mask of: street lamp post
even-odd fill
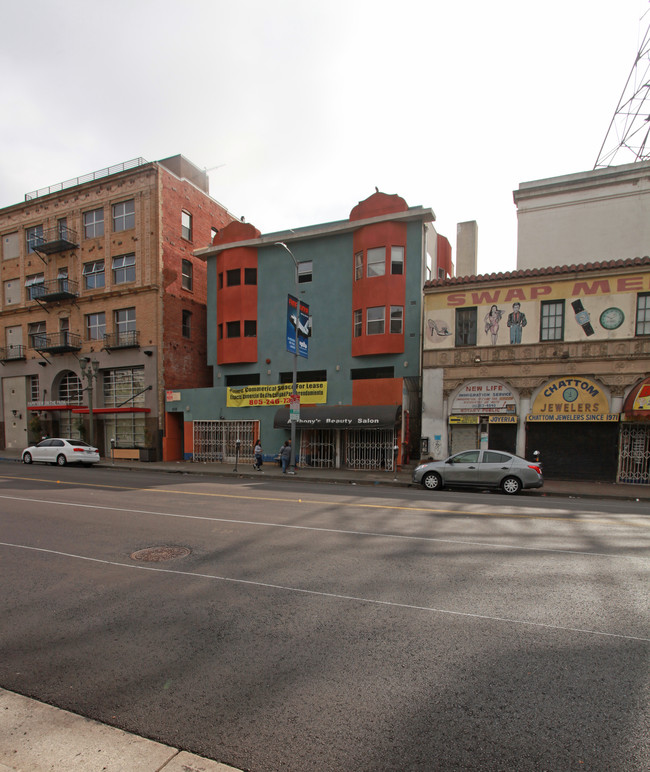
[[[297,397],[297,371],[298,349],[298,334],[300,315],[299,282],[298,262],[291,251],[284,242],[276,242],[275,245],[283,248],[292,258],[294,265],[295,293],[297,303],[296,312],[295,335],[295,346],[293,354],[293,373],[292,394],[294,398]],[[290,467],[291,473],[295,474],[296,470],[296,420],[290,416],[291,432],[291,448]]]
[[[86,389],[88,396],[89,422],[90,429],[89,432],[89,444],[94,446],[94,431],[93,408],[93,381],[97,378],[99,366],[98,360],[92,360],[88,357],[81,357],[79,361],[82,376],[86,379],[88,385]]]

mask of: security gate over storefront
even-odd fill
[[[206,421],[193,421],[193,460],[200,462],[221,462],[234,463],[236,459],[237,440],[240,439],[239,456],[239,461],[252,463],[254,442],[258,439],[259,427],[259,421],[242,421],[208,420]]]
[[[388,471],[394,471],[394,449],[396,445],[396,435],[394,430],[388,429],[364,430],[350,430],[345,433],[345,464],[347,468],[363,470],[375,470],[382,469]]]
[[[650,484],[650,426],[646,424],[622,423],[620,429],[620,440],[619,467],[617,480],[619,483]]]

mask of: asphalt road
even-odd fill
[[[647,504],[460,493],[318,485],[291,481],[229,480],[189,475],[0,464],[0,686],[145,736],[253,772],[368,772],[418,770],[646,770],[650,768],[649,615],[650,517]],[[189,552],[175,558],[172,548]]]

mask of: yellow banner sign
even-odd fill
[[[289,405],[293,388],[292,384],[278,384],[274,385],[255,385],[240,387],[228,387],[227,392],[227,407],[268,406],[280,406]],[[322,382],[297,383],[297,389],[302,405],[311,404],[323,404],[327,402],[327,382]]]
[[[449,424],[479,424],[479,415],[449,415]]]
[[[489,415],[489,424],[512,424],[517,423],[517,415]]]

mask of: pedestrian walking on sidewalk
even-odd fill
[[[262,449],[261,442],[258,438],[255,443],[254,448],[254,462],[253,466],[257,471],[261,471],[263,463],[263,454]]]
[[[287,473],[287,468],[290,462],[291,454],[291,443],[288,439],[284,444],[280,450],[280,457],[282,468],[282,473],[285,474]]]

